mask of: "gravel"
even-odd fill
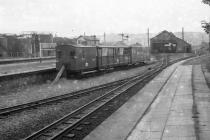
[[[104,94],[106,92],[102,91],[101,91],[96,93],[92,93],[86,96],[81,97],[77,99],[72,99],[63,101],[60,103],[55,104],[31,110],[26,111],[19,113],[16,114],[4,119],[0,119],[0,139],[5,140],[12,140],[10,139],[17,140],[26,137],[34,132],[35,132],[48,125],[78,108],[86,104],[96,98]]]
[[[58,119],[87,103],[99,96],[104,94],[104,91],[100,91],[102,92],[92,93],[88,95],[77,99],[67,100],[60,103],[31,110],[26,111],[19,113],[0,119],[0,139],[5,140],[11,140],[11,139],[15,140],[23,138],[35,132]],[[110,73],[105,74],[97,77],[92,77],[87,79],[77,80],[73,80],[61,79],[56,85],[50,86],[50,83],[45,84],[40,86],[32,86],[18,92],[12,93],[6,96],[1,96],[0,103],[0,107],[5,107],[10,106],[41,99],[58,95],[67,93],[73,91],[83,89],[113,81],[120,79],[137,74],[141,73],[142,71],[147,70],[149,66],[143,66],[145,67],[140,67],[128,70],[121,71]]]
[[[20,104],[34,101],[59,95],[60,95],[74,91],[80,90],[99,85],[114,81],[121,79],[140,73],[140,72],[145,70],[149,67],[152,67],[150,66],[145,66],[141,67],[135,68],[129,70],[119,71],[114,72],[110,73],[107,73],[103,75],[86,79],[78,80],[68,80],[64,78],[54,85],[50,86],[50,81],[46,84],[30,86],[25,89],[21,89],[15,92],[12,92],[5,95],[0,95],[0,108],[8,107]]]

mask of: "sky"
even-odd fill
[[[181,31],[181,28],[184,27],[185,31],[204,32],[201,28],[201,21],[204,20],[210,21],[210,6],[202,3],[201,0],[0,0],[0,33],[20,33],[24,31],[29,31],[50,32],[59,36],[65,36],[67,37],[80,35],[85,33],[87,35],[102,35],[104,32],[109,33],[145,33],[149,27],[151,33],[157,33],[166,30],[173,32]]]

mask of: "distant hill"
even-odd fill
[[[192,48],[197,48],[196,46],[200,45],[202,41],[203,42],[208,42],[208,35],[206,33],[200,32],[185,32],[184,35],[184,39],[194,47]],[[144,46],[148,46],[147,43],[147,34],[145,33],[142,33],[138,34],[128,34],[129,36],[129,40],[127,42],[128,44],[132,44],[138,42],[142,44]],[[114,33],[110,34],[106,34],[106,41],[109,42],[114,42],[119,41],[121,40],[121,36],[119,34],[115,34]],[[177,37],[182,38],[182,33],[180,32],[176,32],[174,33]],[[103,35],[98,35],[100,36],[96,36],[101,40],[102,43],[104,39]],[[159,33],[150,33],[150,38],[151,38],[157,35]]]
[[[200,32],[185,32],[184,35],[185,40],[194,46],[202,44],[200,43],[202,42],[208,42],[208,35],[206,33]],[[183,33],[179,32],[175,32],[177,33],[173,33],[178,37],[181,38],[182,35],[181,34]]]

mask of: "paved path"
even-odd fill
[[[200,66],[196,66],[192,71],[192,65],[180,65],[173,65],[165,70],[127,102],[87,136],[83,139],[88,140],[161,140],[210,140],[210,92],[207,86]],[[151,104],[150,108],[146,108]],[[155,99],[153,103],[153,99]]]

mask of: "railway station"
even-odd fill
[[[209,17],[210,9],[210,0],[191,0],[187,1],[179,0],[147,0],[115,0],[85,0],[81,1],[57,0],[44,1],[38,0],[0,1],[0,128],[0,140],[210,140],[210,21]]]
[[[1,72],[0,79],[0,87],[1,91],[0,104],[0,123],[2,124],[0,134],[4,139],[13,139],[15,134],[17,139],[32,140],[46,139],[65,140],[108,140],[177,140],[181,139],[188,140],[195,140],[199,139],[206,140],[210,137],[209,103],[209,86],[210,81],[209,64],[210,54],[198,55],[191,51],[189,44],[178,38],[168,31],[163,31],[155,37],[151,39],[151,52],[140,45],[132,46],[120,46],[118,42],[116,46],[100,46],[98,41],[98,46],[90,45],[96,41],[96,36],[88,37],[88,43],[80,36],[80,44],[65,45],[61,44],[56,47],[56,57],[35,58],[33,59],[2,60],[0,67]],[[165,53],[166,50],[171,50],[173,39],[183,42],[176,45],[174,50],[181,50],[185,52],[169,52]],[[80,77],[71,77],[77,75]],[[164,48],[164,52],[160,51]]]
[[[25,92],[1,96],[0,101],[1,109],[0,114],[4,129],[7,121],[13,122],[13,115],[19,123],[24,126],[24,121],[21,116],[17,118],[15,114],[21,115],[33,106],[38,110],[46,112],[45,116],[47,116],[56,110],[60,116],[49,125],[43,124],[43,128],[38,131],[34,131],[34,133],[28,132],[29,136],[25,135],[23,139],[63,139],[106,140],[120,140],[124,139],[129,140],[137,140],[141,139],[146,140],[176,140],[180,139],[189,140],[195,140],[199,139],[206,140],[210,137],[209,110],[210,103],[209,102],[209,78],[210,73],[205,65],[209,61],[210,56],[206,55],[194,57],[191,56],[183,59],[177,58],[170,56],[170,61],[167,62],[169,66],[163,68],[157,67],[156,63],[134,68],[133,70],[115,71],[110,73],[85,80],[73,80],[69,79],[68,82],[62,80],[54,85],[49,84],[45,84],[41,87],[36,87],[28,88]],[[71,106],[75,104],[80,98],[73,96],[79,96],[76,94],[89,94],[92,102],[84,101],[76,112]],[[62,107],[57,103],[58,107],[52,108],[46,103],[62,99],[69,98],[61,103]],[[96,101],[94,96],[95,91],[97,93],[97,88],[105,90],[105,94],[98,95]],[[24,117],[30,125],[32,118]],[[45,60],[42,64],[47,64],[49,60]],[[66,94],[71,88],[72,94]],[[32,112],[30,114],[33,116],[39,117]],[[20,127],[25,132],[27,128]],[[34,64],[41,62],[27,62]],[[17,129],[19,134],[22,130]],[[48,89],[43,87],[48,85]],[[85,92],[93,92],[93,96],[92,94]],[[110,90],[106,90],[113,86]],[[30,89],[31,93],[27,93]],[[36,105],[40,103],[40,107]],[[63,110],[71,110],[67,112]],[[9,128],[4,131],[11,130]],[[58,91],[61,96],[58,96]],[[43,123],[45,118],[42,118]],[[42,106],[42,104],[48,107]],[[9,114],[13,114],[11,117]],[[32,122],[37,125],[36,122]],[[68,101],[70,98],[71,102]]]

